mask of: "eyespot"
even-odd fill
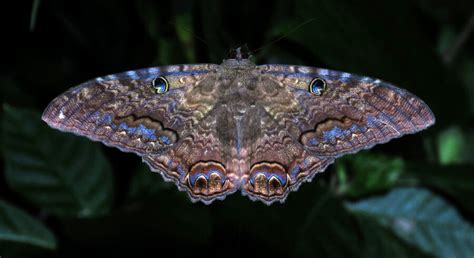
[[[155,78],[152,82],[152,86],[154,90],[155,93],[161,94],[166,93],[169,89],[169,84],[167,80],[162,76]]]
[[[321,78],[317,77],[319,78],[315,78],[310,82],[309,87],[309,92],[314,94],[318,96],[321,96],[327,88],[327,84],[325,80]]]

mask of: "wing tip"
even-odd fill
[[[431,109],[427,106],[427,107],[429,114],[426,125],[425,129],[426,128],[433,126],[436,122],[436,118],[434,114]]]
[[[60,119],[65,117],[63,113],[55,114],[58,113],[57,110],[55,110],[53,106],[54,106],[55,101],[53,100],[45,109],[42,114],[41,116],[41,120],[45,122],[50,126],[54,128],[57,128],[56,123],[57,125],[57,119],[54,118],[58,117]]]
[[[422,120],[422,125],[416,132],[427,129],[428,128],[432,126],[436,123],[436,118],[434,113],[430,108],[424,101],[417,97],[416,98],[421,104],[421,109],[419,113],[419,116]]]

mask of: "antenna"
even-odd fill
[[[301,23],[284,34],[276,39],[254,50],[250,51],[250,53],[256,53],[261,50],[270,46],[287,37],[292,33],[300,28],[305,25],[317,19],[315,18],[311,18]]]

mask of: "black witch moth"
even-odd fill
[[[201,201],[207,204],[239,190],[253,200],[260,200],[267,204],[277,201],[283,202],[291,191],[296,191],[303,182],[311,180],[317,173],[321,172],[338,157],[361,150],[403,135],[418,132],[435,123],[434,115],[426,104],[411,93],[380,80],[326,69],[291,65],[256,65],[238,51],[235,58],[226,60],[221,64],[199,64],[162,66],[126,72],[93,79],[69,90],[52,101],[46,109],[42,117],[51,127],[81,135],[127,152],[133,152],[142,157],[152,170],[161,174],[165,180],[173,181],[180,190],[185,190],[193,201]]]

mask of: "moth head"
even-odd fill
[[[169,89],[169,82],[167,81],[165,77],[161,76],[154,79],[153,80],[151,84],[152,84],[153,91],[158,94],[161,94],[166,93]]]
[[[318,78],[315,78],[310,82],[308,90],[309,90],[309,92],[318,96],[321,96],[327,89],[327,84],[325,80],[321,78],[317,77]]]

